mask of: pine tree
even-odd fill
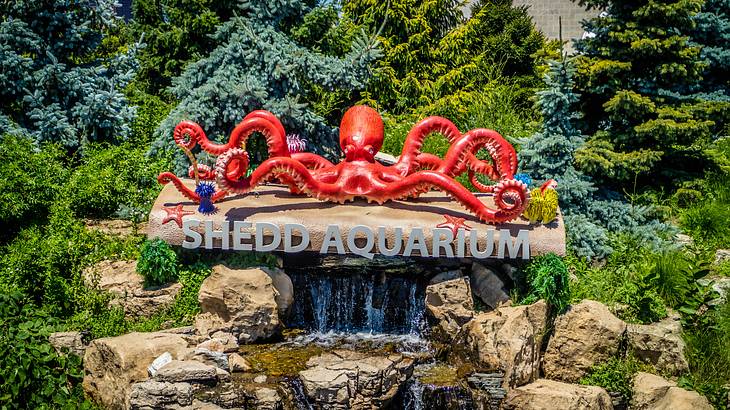
[[[465,21],[462,12],[463,2],[456,0],[393,0],[389,1],[351,0],[344,5],[344,14],[358,24],[376,28],[385,20],[380,36],[385,57],[377,63],[373,78],[363,95],[365,101],[393,114],[409,113],[422,106],[431,113],[444,113],[443,105],[455,107],[469,103],[473,98],[470,93],[478,91],[492,78],[502,76],[523,78],[519,85],[535,86],[537,82],[534,54],[544,46],[544,38],[535,29],[526,9],[512,7],[512,0],[481,0],[472,5],[472,17]]]
[[[694,26],[694,19],[702,4],[702,0],[640,1],[618,0],[580,0],[581,5],[605,10],[600,16],[587,22],[585,28],[591,35],[576,43],[576,47],[583,55],[578,61],[578,81],[588,132],[593,134],[584,148],[575,155],[581,168],[595,177],[617,185],[633,183],[640,174],[648,184],[666,183],[700,174],[707,164],[702,152],[718,124],[713,120],[712,109],[697,101],[683,97],[691,86],[701,80],[704,64],[700,56],[701,48],[690,44],[688,37],[681,34],[682,30]]]
[[[577,255],[593,259],[606,257],[612,251],[608,243],[610,233],[624,232],[639,236],[650,242],[658,242],[657,234],[668,231],[668,227],[647,217],[649,209],[628,205],[617,194],[598,189],[590,178],[575,168],[575,153],[585,144],[585,139],[574,123],[581,117],[575,110],[580,97],[574,90],[575,65],[572,60],[549,61],[549,71],[545,76],[546,88],[537,93],[537,107],[542,115],[542,129],[532,137],[522,142],[520,154],[520,169],[540,184],[549,179],[557,180],[561,209],[563,213],[571,248]]]
[[[101,0],[91,3],[79,0],[44,0],[40,1],[13,1],[0,3],[0,123],[0,133],[13,133],[31,136],[36,142],[57,141],[71,151],[93,141],[112,141],[124,139],[129,132],[129,124],[134,114],[121,91],[133,77],[135,65],[134,56],[137,47],[133,46],[113,60],[99,61],[94,54],[105,32],[116,24],[113,0]]]
[[[706,67],[703,73],[703,80],[698,84],[697,89],[705,98],[717,101],[730,101],[730,0],[706,0],[701,11],[694,17],[695,28],[687,32],[693,45],[702,46],[701,57],[706,63]]]
[[[220,25],[213,38],[216,46],[205,58],[189,65],[181,75],[173,80],[171,92],[181,101],[159,127],[152,151],[175,150],[172,134],[173,127],[182,119],[193,120],[202,126],[211,139],[225,140],[233,128],[249,112],[259,109],[269,110],[279,117],[289,132],[298,134],[309,141],[308,149],[334,157],[338,147],[336,130],[320,116],[311,111],[303,97],[314,83],[326,90],[362,88],[368,76],[368,66],[379,54],[375,43],[363,34],[356,39],[350,52],[340,58],[327,56],[298,45],[282,30],[293,20],[300,19],[308,10],[304,2],[296,0],[279,0],[275,1],[251,0],[242,7],[238,16]],[[254,155],[254,161],[263,159],[267,149],[252,142],[248,147]],[[180,154],[176,170],[181,173],[187,165],[184,156]]]

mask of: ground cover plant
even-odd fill
[[[728,1],[720,0],[663,1],[583,0],[584,5],[606,7],[607,13],[587,23],[592,35],[577,43],[578,57],[564,56],[534,28],[526,11],[507,0],[474,1],[468,21],[461,13],[460,2],[449,0],[219,2],[215,1],[134,0],[134,18],[128,24],[113,16],[112,2],[48,1],[3,2],[0,11],[0,222],[0,380],[0,408],[38,408],[89,407],[79,385],[82,370],[77,356],[57,354],[47,341],[52,331],[81,330],[91,339],[189,324],[199,311],[198,290],[216,262],[242,267],[276,264],[270,255],[239,253],[224,256],[183,252],[135,233],[119,237],[89,229],[86,220],[117,218],[143,223],[158,192],[157,173],[173,168],[171,129],[180,118],[198,120],[212,139],[223,139],[248,111],[265,107],[281,117],[288,131],[308,138],[310,149],[337,155],[336,126],[347,106],[366,102],[383,113],[387,130],[382,151],[399,156],[408,130],[428,115],[447,116],[462,130],[494,128],[518,147],[521,169],[537,186],[548,179],[556,179],[569,237],[569,255],[537,257],[522,272],[524,281],[515,302],[547,300],[556,315],[581,299],[600,300],[625,322],[649,324],[675,313],[681,315],[690,371],[679,378],[680,385],[701,392],[718,408],[726,406],[730,364],[730,304],[716,304],[711,282],[730,275],[730,262],[714,264],[715,251],[730,248],[730,144],[728,137]],[[150,286],[176,280],[183,286],[171,306],[147,319],[126,319],[122,309],[109,306],[110,294],[86,287],[81,272],[101,260],[135,260]],[[647,368],[628,354],[598,365],[581,381],[630,396],[632,375]],[[442,156],[449,147],[445,137],[434,135],[427,137],[422,151]],[[674,237],[681,230],[694,243],[681,246]],[[260,139],[251,139],[251,150],[262,154]]]

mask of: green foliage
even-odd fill
[[[36,150],[28,139],[16,136],[6,135],[0,139],[0,172],[3,176],[0,180],[0,224],[8,229],[3,235],[11,235],[17,232],[22,226],[43,221],[47,216],[49,209],[68,177],[68,171],[64,165],[63,160],[64,153],[57,147],[53,145],[46,145],[40,150]]]
[[[153,202],[160,189],[156,176],[170,165],[166,161],[146,156],[144,149],[125,144],[118,146],[94,146],[89,148],[80,165],[73,172],[63,190],[64,199],[77,217],[94,217],[98,218],[115,216],[138,221],[146,217]]]
[[[157,238],[152,240],[146,240],[142,245],[137,265],[137,272],[141,274],[145,279],[145,283],[152,286],[157,285],[162,285],[174,281],[177,277],[178,269],[177,256],[173,249],[163,240]]]
[[[0,406],[4,409],[15,409],[32,408],[36,409],[67,408],[90,409],[92,404],[85,400],[81,386],[83,371],[80,358],[74,354],[58,355],[48,340],[48,336],[59,328],[57,321],[42,310],[37,309],[22,293],[16,291],[0,292],[0,377],[3,381],[0,385]]]
[[[568,270],[566,265],[560,257],[554,254],[548,254],[534,258],[526,268],[525,272],[529,290],[528,294],[523,301],[523,303],[533,303],[540,299],[544,299],[554,313],[561,313],[565,311],[569,304],[571,295],[570,291],[569,276]]]
[[[712,247],[730,247],[730,177],[726,176],[708,178],[705,186],[701,188],[703,192],[703,200],[681,211],[679,220],[682,228],[698,240]]]
[[[465,104],[469,100],[468,96],[487,86],[492,76],[486,74],[498,67],[500,75],[515,79],[520,86],[522,103],[526,103],[527,89],[537,83],[535,55],[545,44],[544,39],[535,29],[525,9],[512,7],[512,1],[499,0],[479,1],[472,5],[472,18],[463,22],[462,2],[451,0],[433,0],[429,1],[395,0],[388,2],[376,2],[368,0],[346,1],[343,11],[346,18],[366,27],[382,27],[379,38],[383,45],[384,58],[377,63],[373,77],[363,95],[365,102],[395,114],[404,114],[421,107],[452,105],[455,98]]]
[[[576,42],[582,56],[578,58],[578,83],[587,129],[593,135],[586,146],[575,155],[580,168],[602,181],[616,185],[624,185],[636,182],[654,185],[658,183],[669,185],[701,175],[709,161],[703,150],[726,125],[727,118],[721,115],[723,103],[719,102],[712,107],[700,94],[689,95],[701,80],[706,64],[700,55],[701,47],[690,44],[688,37],[679,33],[695,28],[695,17],[704,2],[699,0],[676,0],[664,2],[634,2],[623,0],[580,0],[581,5],[605,9],[605,13],[585,23],[586,31],[596,34]]]
[[[634,357],[630,355],[624,358],[613,357],[602,363],[593,366],[587,375],[582,378],[579,383],[583,385],[589,385],[602,387],[609,392],[613,392],[620,393],[623,398],[628,402],[631,398],[633,394],[633,379],[637,372],[651,372],[651,367],[644,364]]]
[[[680,386],[693,389],[706,396],[716,408],[720,409],[727,405],[728,386],[727,382],[730,378],[730,303],[726,303],[706,313],[706,318],[701,324],[685,328],[684,339],[686,343],[685,355],[688,361],[690,370],[689,374],[680,379]]]
[[[136,89],[129,89],[128,92],[130,104],[136,105],[136,116],[131,125],[131,135],[129,139],[130,144],[140,147],[146,147],[154,140],[154,132],[161,122],[169,113],[173,107],[173,105],[164,101],[163,99],[155,95],[150,95]]]
[[[10,132],[32,137],[37,142],[56,142],[71,150],[76,150],[90,142],[123,140],[129,133],[129,124],[134,114],[122,92],[134,75],[134,57],[136,46],[131,47],[113,59],[98,59],[95,54],[106,30],[115,26],[114,1],[102,0],[90,3],[78,0],[51,0],[47,1],[16,1],[0,3],[0,13],[3,17],[0,23],[0,133]]]

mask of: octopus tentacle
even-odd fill
[[[260,132],[265,135],[267,142],[269,154],[272,156],[289,156],[288,148],[281,124],[276,125],[266,118],[260,111],[258,115],[247,117],[236,126],[231,134],[227,143],[223,144],[217,144],[209,140],[205,133],[199,125],[190,121],[182,121],[175,128],[173,136],[176,143],[188,149],[194,148],[196,144],[200,144],[201,148],[208,153],[215,155],[219,155],[232,148],[240,147],[247,140],[249,136],[255,132]]]
[[[407,136],[399,161],[394,165],[401,175],[405,176],[413,172],[418,164],[417,160],[421,152],[421,148],[426,137],[432,133],[437,132],[445,136],[452,144],[462,136],[457,127],[450,121],[441,117],[432,116],[425,119],[416,124],[410,131]]]
[[[292,153],[291,158],[296,160],[300,162],[310,169],[315,170],[334,167],[332,163],[323,157],[316,154],[305,152],[300,152],[296,153]]]
[[[526,185],[518,181],[513,180],[503,181],[496,185],[494,196],[494,200],[498,209],[490,209],[472,193],[449,177],[436,171],[421,171],[410,175],[401,181],[390,186],[390,191],[394,199],[405,198],[428,187],[439,189],[456,200],[469,211],[475,214],[481,220],[488,223],[501,223],[510,221],[519,217],[529,202],[529,192]]]
[[[282,124],[278,118],[272,113],[268,111],[264,110],[255,110],[246,115],[244,119],[257,118],[262,118],[268,121],[275,126],[280,135],[285,139],[286,137],[286,132]]]
[[[198,178],[202,180],[215,180],[215,175],[213,171],[209,166],[202,164],[198,164],[197,168],[198,170]],[[195,168],[191,165],[188,169],[188,177],[193,178],[195,177]]]
[[[160,174],[157,178],[159,183],[164,185],[171,182],[182,195],[191,200],[197,203],[201,202],[200,201],[200,196],[184,184],[181,179],[174,174],[170,172],[165,172]],[[213,203],[223,198],[228,194],[224,191],[217,191],[212,198]]]

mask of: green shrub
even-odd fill
[[[0,138],[0,202],[0,224],[10,231],[3,232],[2,235],[12,235],[23,226],[36,222],[42,222],[48,213],[49,209],[68,177],[68,172],[62,161],[65,152],[53,145],[44,145],[39,151],[35,148],[30,140],[16,136],[5,136]]]
[[[146,285],[162,285],[173,281],[177,279],[178,270],[177,265],[178,265],[177,254],[167,243],[157,237],[156,239],[148,240],[143,243],[137,265],[137,270],[145,279]]]
[[[91,403],[85,400],[80,384],[83,378],[83,370],[80,358],[74,354],[58,355],[48,341],[50,333],[59,330],[57,321],[42,310],[36,308],[21,292],[14,291],[10,293],[0,292],[0,381],[0,408],[6,409],[91,408]]]
[[[724,246],[730,246],[730,203],[724,203],[717,201],[707,201],[685,210],[680,219],[681,225],[693,236],[698,239],[719,247]]]
[[[91,147],[86,151],[82,164],[73,171],[64,191],[64,198],[77,217],[93,217],[102,218],[115,216],[133,220],[140,220],[145,217],[161,188],[156,179],[159,173],[170,168],[163,160],[149,158],[145,154],[144,149],[125,144],[118,146],[107,146],[99,145]]]
[[[621,394],[626,401],[630,400],[633,393],[633,379],[636,373],[640,371],[652,372],[651,367],[642,363],[631,355],[625,358],[611,358],[606,362],[598,364],[591,368],[588,374],[580,380],[580,384],[598,386],[602,387],[609,392],[616,392]]]
[[[730,303],[726,303],[705,314],[705,319],[701,324],[685,328],[684,339],[686,343],[685,355],[688,361],[690,370],[689,374],[680,379],[680,386],[693,389],[706,396],[716,408],[721,409],[727,405],[728,389],[727,383],[730,378]]]
[[[523,301],[523,303],[533,303],[540,299],[544,299],[555,313],[562,313],[568,307],[570,300],[570,295],[569,275],[567,267],[561,258],[553,253],[535,257],[525,269],[527,283],[530,291]]]

